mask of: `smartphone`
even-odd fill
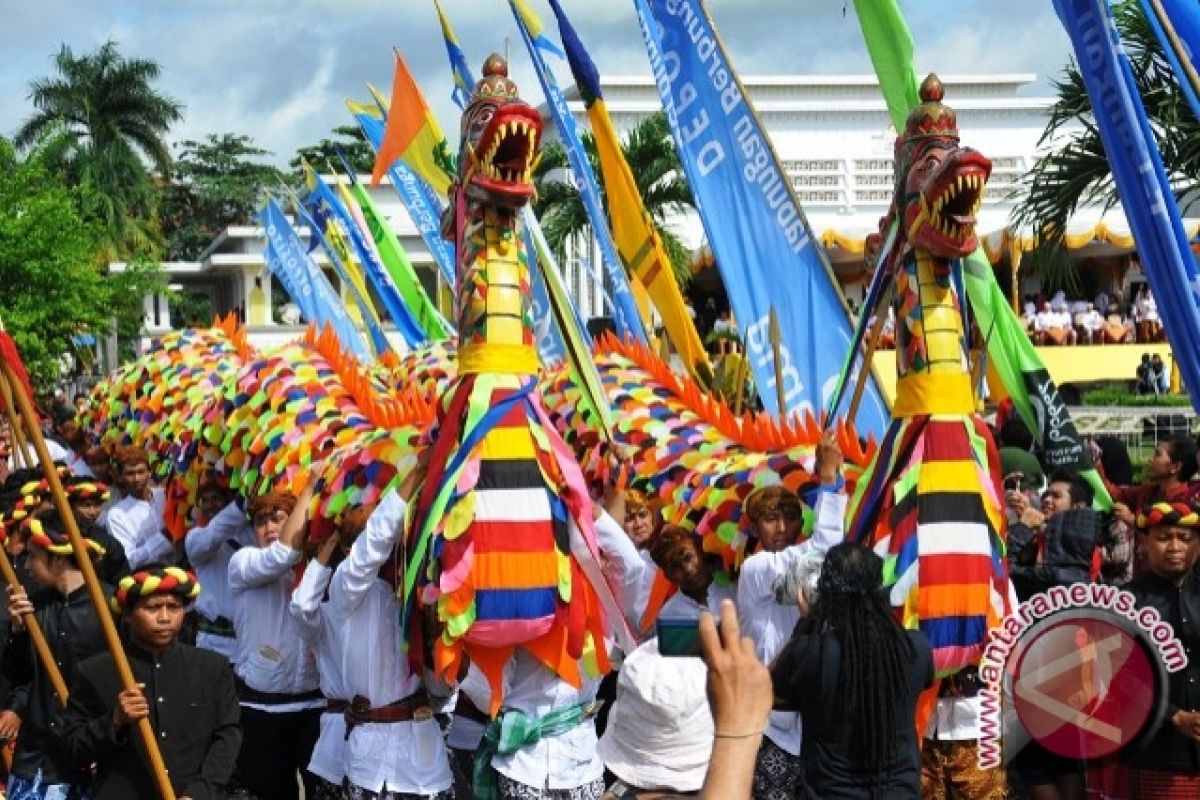
[[[698,629],[698,619],[669,619],[659,618],[656,622],[656,630],[658,641],[658,648],[660,655],[667,657],[697,657],[701,655],[700,651]]]

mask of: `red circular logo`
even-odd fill
[[[1016,654],[1012,677],[1012,700],[1020,722],[1030,736],[1051,751],[1070,759],[1094,759],[1111,755],[1137,738],[1154,712],[1158,701],[1157,671],[1143,642],[1109,615],[1085,612],[1057,615],[1031,631]]]

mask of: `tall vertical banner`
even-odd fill
[[[1095,490],[1097,508],[1109,508],[1111,500],[1085,449],[1059,392],[1024,329],[996,281],[992,267],[981,247],[962,261],[963,279],[969,303],[980,330],[985,332],[990,367],[999,378],[1015,409],[1036,437],[1048,466],[1077,470]],[[893,125],[898,130],[903,130],[909,111],[919,104],[918,81],[914,64],[914,44],[906,22],[895,0],[855,0],[855,8]]]
[[[540,20],[527,5],[527,0],[509,0],[513,14],[527,48],[547,101],[547,106],[555,123],[600,250],[605,271],[612,288],[614,321],[618,334],[623,338],[632,338],[643,343],[647,342],[646,331],[636,305],[630,283],[607,222],[595,176],[585,155],[577,126],[555,77],[542,57],[542,49],[563,56],[544,33]]]
[[[444,279],[453,288],[456,284],[453,246],[441,236],[440,222],[441,204],[430,186],[402,161],[395,161],[387,171],[393,187],[404,204]],[[384,114],[386,110],[377,106],[348,100],[347,105],[371,146],[377,151],[381,144],[384,130]]]
[[[820,412],[837,387],[845,351],[852,346],[852,326],[828,266],[762,126],[733,69],[700,0],[635,0],[653,71],[687,176],[732,304],[763,405],[769,412],[786,417]],[[866,387],[856,426],[862,433],[882,434],[891,416],[873,376]],[[780,364],[777,371],[769,334],[771,309],[778,315],[780,331]],[[776,392],[778,370],[782,392]]]
[[[1056,10],[1072,42],[1113,177],[1141,257],[1141,263],[1154,294],[1173,353],[1191,397],[1193,408],[1200,412],[1200,279],[1181,217],[1134,80],[1129,60],[1123,49],[1107,0],[1055,0]]]
[[[300,309],[306,320],[321,327],[329,326],[334,331],[342,347],[363,361],[370,360],[370,353],[365,342],[351,321],[342,302],[320,269],[313,261],[283,212],[272,197],[258,214],[267,239],[266,258],[267,266],[280,280]]]
[[[674,275],[671,262],[657,229],[646,207],[601,93],[599,72],[558,1],[550,0],[551,8],[558,21],[560,34],[571,70],[585,105],[596,145],[598,159],[606,190],[606,198],[615,242],[625,263],[647,291],[662,319],[667,336],[693,377],[706,383],[711,381],[712,370],[707,353],[696,329]]]
[[[1189,103],[1196,118],[1200,120],[1200,66],[1200,5],[1194,0],[1140,0],[1143,11],[1165,54],[1171,62],[1180,89]]]

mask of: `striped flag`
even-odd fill
[[[627,267],[647,290],[662,319],[667,335],[692,376],[705,383],[712,377],[709,359],[681,293],[659,233],[644,203],[602,96],[598,71],[557,0],[549,0],[557,19],[568,62],[585,104],[596,144],[614,239],[621,257]]]
[[[388,116],[382,141],[378,150],[372,176],[372,186],[377,186],[388,169],[395,161],[402,160],[431,185],[441,198],[446,196],[455,171],[453,158],[441,129],[401,55],[397,52],[391,100],[387,105],[392,111]],[[372,86],[371,90],[378,100],[383,101]]]

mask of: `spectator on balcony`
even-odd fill
[[[1137,329],[1137,337],[1139,342],[1145,343],[1159,341],[1162,333],[1162,327],[1155,300],[1148,286],[1142,286],[1134,302],[1133,316]]]
[[[1055,310],[1052,302],[1048,301],[1043,304],[1043,310],[1036,315],[1035,322],[1035,343],[1041,345],[1074,345],[1077,339],[1069,312]]]
[[[1108,312],[1104,321],[1102,342],[1108,344],[1118,344],[1133,343],[1135,339],[1135,332],[1133,323],[1120,314],[1120,305],[1114,301],[1108,305]]]
[[[1100,313],[1096,309],[1094,304],[1084,302],[1082,311],[1075,313],[1074,320],[1077,332],[1088,344],[1094,344],[1103,339],[1103,319]]]
[[[1105,292],[1100,292],[1097,296],[1094,304],[1097,311],[1103,316],[1107,315],[1110,308],[1116,308],[1117,304],[1110,300],[1109,294]]]

